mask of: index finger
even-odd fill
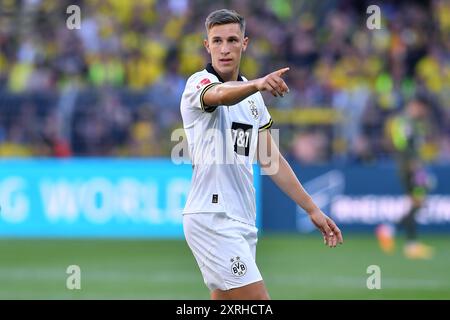
[[[279,76],[283,75],[284,73],[290,70],[290,68],[288,67],[280,69],[274,72]]]

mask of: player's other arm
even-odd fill
[[[210,87],[204,94],[203,99],[203,103],[208,106],[214,106],[225,105],[230,106],[238,103],[247,97],[259,91],[270,91],[275,97],[284,95],[286,93],[290,91],[281,76],[290,69],[288,68],[283,68],[267,75],[267,76],[246,82],[238,81],[231,81]]]
[[[281,154],[271,135],[269,130],[264,130],[259,133],[258,144],[258,159],[262,169],[268,172],[268,166],[279,168],[269,174],[271,178],[280,189],[284,191],[287,195],[307,212],[311,220],[322,233],[324,238],[324,243],[331,247],[335,247],[338,243],[343,244],[343,238],[340,230],[336,225],[333,220],[323,213],[316,205],[309,194],[305,190],[296,176],[289,164]]]

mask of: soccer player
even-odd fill
[[[249,81],[239,73],[241,54],[246,50],[249,40],[245,35],[245,22],[243,17],[234,11],[223,9],[210,13],[205,22],[207,34],[204,45],[212,60],[205,69],[194,74],[188,79],[180,107],[193,168],[192,185],[183,214],[183,227],[186,240],[197,262],[207,286],[210,290],[212,299],[270,299],[255,260],[257,238],[255,194],[253,183],[252,163],[255,155],[267,172],[272,171],[271,177],[278,186],[309,214],[311,220],[323,234],[324,243],[332,248],[343,241],[341,232],[334,222],[317,207],[298,180],[289,165],[280,153],[269,130],[273,122],[263,101],[260,91],[268,91],[275,97],[282,97],[290,91],[282,77],[290,68],[283,68],[258,79]]]
[[[427,99],[420,95],[417,95],[406,104],[405,111],[401,114],[394,117],[392,121],[388,122],[389,135],[396,152],[397,165],[401,182],[411,204],[409,210],[399,222],[398,226],[404,228],[406,236],[406,243],[403,251],[406,257],[412,259],[428,259],[432,257],[434,249],[418,241],[416,215],[422,207],[427,193],[432,185],[432,180],[430,175],[425,169],[425,165],[420,154],[420,150],[426,141],[430,131],[428,121],[429,116],[428,103]],[[390,254],[394,252],[395,246],[394,236],[395,232],[395,227],[388,224],[381,224],[376,228],[376,233],[381,249],[385,252]]]

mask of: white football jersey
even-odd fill
[[[225,212],[230,218],[255,226],[256,216],[255,191],[253,184],[253,170],[252,165],[256,156],[258,137],[258,132],[270,128],[272,124],[272,120],[265,105],[261,94],[258,92],[246,98],[236,105],[211,107],[203,105],[203,96],[208,88],[224,82],[209,63],[205,69],[192,75],[188,80],[181,101],[180,107],[189,148],[190,157],[193,165],[193,172],[191,189],[183,213]],[[248,81],[239,75],[238,81]]]

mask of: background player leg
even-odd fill
[[[422,206],[424,201],[423,197],[417,196],[412,196],[412,206],[408,213],[399,223],[404,227],[406,235],[406,245],[405,243],[404,253],[407,258],[414,259],[428,259],[432,257],[433,253],[433,249],[417,241],[417,227],[416,216],[418,212]]]

